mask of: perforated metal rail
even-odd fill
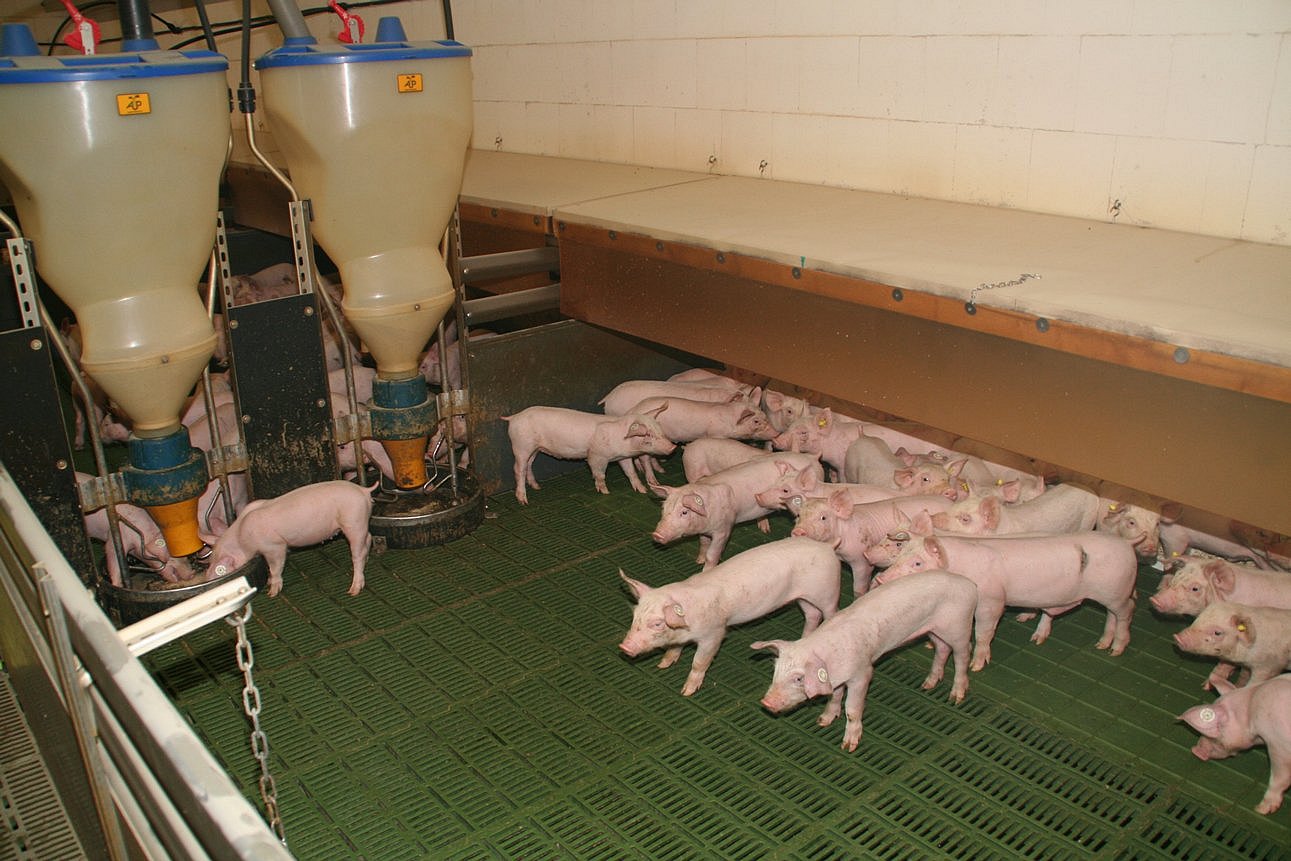
[[[489,499],[492,516],[476,533],[447,546],[371,557],[365,591],[350,599],[347,549],[342,541],[291,554],[281,596],[256,598],[251,634],[283,818],[292,851],[301,859],[505,858],[1057,858],[1273,859],[1291,856],[1291,810],[1263,818],[1252,811],[1268,780],[1268,758],[1262,747],[1222,762],[1201,763],[1188,752],[1196,736],[1174,716],[1211,696],[1200,689],[1210,665],[1176,654],[1168,636],[1183,623],[1154,617],[1142,599],[1128,652],[1114,659],[1094,650],[1104,613],[1090,605],[1057,620],[1049,643],[1029,644],[1031,625],[1002,622],[991,665],[973,677],[968,699],[957,707],[947,702],[948,681],[929,693],[919,689],[932,653],[917,644],[882,661],[871,689],[860,748],[851,755],[840,750],[842,725],[818,728],[819,701],[777,718],[757,704],[771,677],[771,657],[748,649],[756,639],[797,637],[802,619],[796,607],[732,631],[695,697],[679,696],[693,650],[669,671],[656,669],[657,656],[628,660],[616,648],[632,615],[617,569],[654,585],[694,573],[695,540],[660,549],[649,540],[659,506],[611,477],[612,496],[594,494],[589,475],[579,471],[544,483],[523,509],[508,495]],[[148,658],[157,678],[254,801],[258,769],[249,749],[230,630],[215,625]],[[729,553],[769,540],[750,524],[738,527]],[[1155,572],[1142,571],[1140,598],[1155,589]],[[788,520],[775,521],[770,539],[787,535]]]

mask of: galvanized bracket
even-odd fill
[[[221,475],[225,475],[246,471],[250,465],[245,443],[239,442],[223,446],[218,449],[213,448],[205,452],[205,460],[208,474],[213,480]]]
[[[440,422],[447,416],[459,415],[464,416],[468,414],[470,403],[469,389],[463,388],[439,393],[436,397],[436,404]]]
[[[22,330],[41,326],[36,289],[32,279],[31,250],[30,243],[24,238],[8,238],[6,242],[17,297]]]
[[[76,486],[79,504],[82,511],[87,514],[105,506],[129,502],[129,493],[123,472],[110,472],[106,478],[99,476],[93,476],[83,481],[78,482]]]
[[[309,225],[312,220],[312,206],[309,199],[289,201],[289,208],[292,239],[295,252],[295,260],[299,294],[309,294],[314,292],[315,277],[314,268],[313,242]]]
[[[371,416],[366,412],[361,410],[358,414],[348,413],[333,418],[333,433],[335,442],[338,446],[366,438],[372,438]]]

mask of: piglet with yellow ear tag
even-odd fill
[[[1251,606],[1225,601],[1217,601],[1204,608],[1190,626],[1174,635],[1177,646],[1185,652],[1216,657],[1221,660],[1203,685],[1206,690],[1228,678],[1236,665],[1248,668],[1250,677],[1245,684],[1258,684],[1291,668],[1291,609]]]
[[[830,694],[830,700],[817,722],[821,727],[830,725],[843,709],[844,692],[846,721],[842,749],[854,752],[862,735],[862,715],[875,660],[898,646],[927,635],[935,647],[931,671],[921,686],[928,691],[941,681],[948,658],[954,657],[954,678],[950,695],[951,702],[960,703],[967,693],[970,644],[978,588],[967,578],[941,570],[906,578],[866,593],[801,639],[791,642],[780,640],[752,643],[754,649],[769,649],[777,655],[773,679],[760,704],[772,712],[783,712],[815,696]]]

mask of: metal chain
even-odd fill
[[[1023,273],[1013,280],[988,283],[982,282],[976,287],[972,288],[968,302],[970,305],[975,304],[975,300],[978,293],[983,290],[989,290],[1021,285],[1028,280],[1041,278],[1041,274]]]
[[[260,692],[254,681],[252,671],[254,659],[251,645],[246,632],[246,623],[251,617],[251,606],[248,602],[240,610],[230,615],[225,621],[237,629],[236,653],[238,665],[244,675],[243,701],[244,709],[252,724],[252,731],[250,735],[252,751],[260,766],[259,786],[269,824],[285,848],[287,843],[279,811],[275,780],[269,770],[269,746],[267,737],[260,725],[259,714],[261,709]]]

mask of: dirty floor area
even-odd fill
[[[1057,620],[1051,640],[1038,647],[1027,642],[1033,625],[1002,621],[991,665],[973,677],[966,702],[952,706],[947,681],[930,693],[920,690],[932,653],[917,643],[883,659],[871,687],[860,748],[850,755],[840,749],[843,726],[817,727],[822,700],[777,717],[758,706],[771,677],[772,657],[749,649],[753,640],[798,637],[803,619],[795,606],[731,632],[697,695],[679,695],[694,649],[669,670],[656,669],[658,654],[630,660],[617,650],[633,608],[617,569],[653,585],[694,574],[695,538],[661,549],[649,539],[660,504],[632,492],[615,470],[609,497],[596,494],[585,470],[546,481],[522,508],[509,493],[488,499],[488,519],[474,534],[446,546],[372,556],[363,593],[348,598],[349,562],[343,540],[292,553],[279,597],[256,596],[249,628],[272,769],[289,849],[300,859],[793,858],[1287,858],[1291,852],[1291,801],[1270,818],[1253,813],[1268,779],[1268,753],[1261,747],[1222,762],[1200,762],[1188,752],[1196,736],[1176,715],[1213,697],[1200,688],[1210,665],[1177,654],[1169,635],[1185,623],[1154,617],[1146,601],[1159,575],[1142,568],[1132,644],[1114,659],[1094,649],[1104,611],[1089,605]],[[157,679],[253,802],[262,809],[231,628],[219,622],[146,658]],[[738,526],[727,555],[788,534],[790,520],[782,515],[767,537],[750,524]]]

